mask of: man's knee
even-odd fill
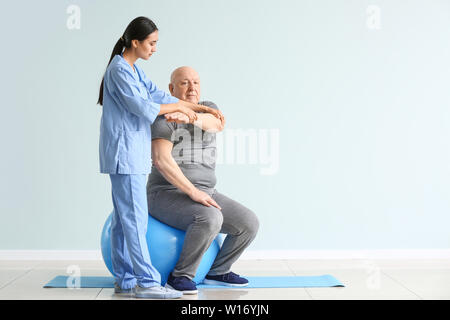
[[[256,214],[249,210],[245,213],[245,220],[244,227],[246,232],[254,237],[257,233],[259,229],[259,220],[256,215]]]
[[[205,207],[205,209],[195,216],[194,222],[202,227],[207,232],[213,234],[217,233],[221,230],[223,221],[223,217],[221,211],[214,207]]]

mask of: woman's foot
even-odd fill
[[[182,297],[183,293],[179,291],[174,290],[160,286],[156,286],[145,288],[141,287],[137,285],[134,290],[135,296],[137,298],[163,299],[173,299]]]

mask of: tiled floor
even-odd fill
[[[450,260],[241,260],[234,264],[233,271],[244,276],[291,276],[332,274],[346,286],[342,288],[311,288],[229,289],[222,290],[216,289],[199,289],[198,295],[183,296],[183,299],[203,299],[232,300],[239,299],[254,300],[277,299],[290,300],[333,299],[406,299],[410,300],[427,299],[450,299]],[[0,299],[128,299],[113,295],[113,289],[89,288],[73,289],[43,288],[43,285],[58,275],[68,275],[68,270],[79,270],[80,276],[111,276],[102,261],[0,261]]]

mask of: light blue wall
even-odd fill
[[[217,102],[227,117],[227,130],[273,129],[279,133],[279,144],[268,144],[278,150],[279,169],[274,175],[261,175],[262,163],[238,165],[225,162],[217,167],[218,190],[243,203],[256,212],[261,222],[260,233],[250,249],[258,250],[450,248],[450,89],[450,1],[301,1],[235,0],[73,1],[11,1],[1,9],[1,115],[0,249],[98,249],[101,228],[112,207],[109,177],[98,173],[98,139],[101,108],[95,104],[102,75],[113,46],[133,18],[142,14],[154,20],[160,29],[158,52],[150,60],[137,62],[159,87],[166,89],[170,73],[176,66],[191,65],[201,74],[203,98]],[[66,9],[71,3],[80,7],[81,29],[68,30]],[[369,4],[381,8],[381,28],[375,31],[367,26]]]

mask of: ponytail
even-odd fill
[[[122,53],[124,45],[125,44],[123,38],[121,37],[117,42],[112,52],[108,65],[109,67],[110,62],[113,60],[114,56]],[[100,88],[99,96],[97,104],[103,105],[103,92],[104,80],[104,76],[103,76]]]

